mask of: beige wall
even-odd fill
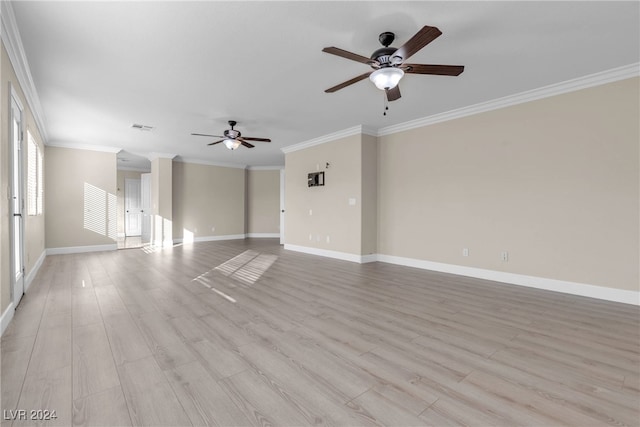
[[[381,137],[379,141],[379,198],[378,253],[630,290],[639,290],[639,79],[635,78]],[[509,262],[500,261],[500,251],[509,251]],[[461,256],[464,247],[470,250],[469,258]]]
[[[173,232],[174,238],[183,238],[183,228],[192,233],[197,237],[201,237],[245,234],[245,169],[223,167],[181,162],[173,162]]]
[[[280,170],[250,170],[247,171],[247,215],[248,219],[247,224],[247,233],[279,233],[280,223]]]
[[[141,172],[137,171],[121,170],[117,170],[117,229],[118,235],[125,235],[125,179],[136,179],[141,180]]]
[[[285,224],[285,242],[288,244],[361,255],[361,196],[362,192],[361,177],[362,145],[361,135],[356,135],[301,150],[285,154],[286,219]],[[307,174],[318,170],[325,172],[325,186],[307,187]],[[353,206],[349,205],[349,198],[355,198],[357,203]],[[326,168],[327,161],[331,165]]]
[[[2,42],[0,61],[0,109],[1,113],[0,138],[0,270],[0,313],[1,315],[10,303],[11,282],[10,275],[10,258],[9,245],[10,241],[9,224],[10,207],[7,201],[10,193],[9,167],[10,161],[9,145],[10,141],[9,130],[9,102],[10,96],[9,83],[15,88],[24,108],[23,117],[24,129],[30,132],[44,153],[44,147],[42,139],[34,118],[10,61],[5,46]],[[44,215],[28,216],[25,209],[24,242],[26,276],[30,274],[45,248],[44,225]],[[24,194],[26,203],[27,142],[25,133],[23,163],[23,169],[25,184]],[[46,157],[44,162],[46,170]]]
[[[116,197],[117,171],[116,154],[94,151],[46,146],[47,165],[45,175],[46,248],[54,248],[114,244],[117,232]]]

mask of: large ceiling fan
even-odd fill
[[[241,132],[233,128],[237,123],[236,121],[230,120],[228,122],[231,128],[224,131],[224,136],[214,135],[195,133],[191,133],[191,135],[219,138],[224,138],[206,145],[214,145],[222,142],[229,150],[234,150],[242,145],[248,148],[253,148],[254,145],[246,141],[271,142],[271,140],[267,138],[261,138],[241,136]]]
[[[369,58],[335,47],[326,47],[322,51],[368,65],[374,70],[364,73],[324,91],[330,93],[337,91],[362,80],[368,77],[375,84],[377,88],[385,91],[388,101],[395,101],[401,97],[398,83],[405,73],[453,76],[457,76],[464,71],[464,66],[456,65],[445,65],[413,64],[404,62],[443,33],[437,27],[425,26],[400,48],[390,47],[395,38],[395,34],[391,32],[380,33],[379,40],[384,47],[377,49]]]

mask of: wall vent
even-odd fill
[[[150,131],[154,128],[151,126],[150,126],[139,124],[134,123],[131,127],[142,131]]]

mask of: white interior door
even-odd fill
[[[285,241],[285,233],[284,235],[285,229],[285,170],[281,168],[280,173],[280,244],[284,245]]]
[[[142,230],[142,207],[141,184],[141,180],[125,178],[125,234],[127,237],[132,236],[141,236]]]
[[[141,203],[142,219],[141,234],[143,242],[149,242],[151,237],[151,189],[151,173],[143,173],[141,176]]]
[[[22,113],[23,109],[20,101],[11,87],[10,135],[11,141],[10,147],[11,163],[11,222],[11,249],[10,253],[11,263],[11,274],[12,286],[11,291],[14,308],[18,305],[24,293],[24,218],[23,216],[24,210],[22,158],[23,122]]]

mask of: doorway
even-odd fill
[[[10,238],[11,288],[11,298],[14,308],[17,307],[24,293],[24,276],[25,272],[24,257],[24,214],[23,151],[23,106],[13,87],[11,87],[10,126],[10,194],[11,199],[10,226]]]
[[[126,169],[118,167],[118,234],[117,245],[118,249],[127,249],[144,247],[150,243],[150,229],[149,215],[151,211],[149,204],[151,189],[150,173],[147,173],[140,170]]]

